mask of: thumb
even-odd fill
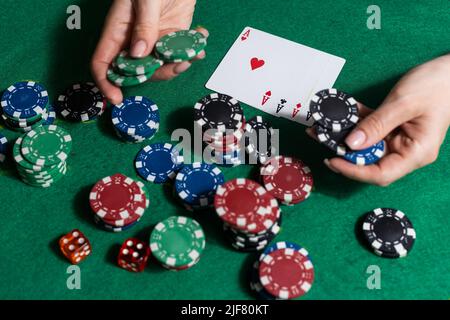
[[[135,0],[134,3],[135,16],[134,27],[131,42],[130,56],[137,58],[144,57],[150,54],[159,36],[159,25],[161,9],[161,0]]]
[[[393,101],[385,102],[376,110],[359,122],[357,126],[347,137],[345,141],[350,148],[356,150],[365,149],[382,140],[392,131],[399,126],[413,118],[415,115],[415,108],[403,99],[399,99]]]

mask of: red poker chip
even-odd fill
[[[279,299],[290,299],[302,296],[307,293],[310,289],[314,280],[314,268],[310,259],[297,250],[290,248],[282,248],[274,251],[264,256],[259,265],[259,277],[262,285],[268,293]]]
[[[313,177],[309,167],[305,165],[302,161],[291,157],[278,156],[268,160],[261,168],[261,175],[264,186],[268,192],[285,204],[291,204],[300,202],[306,199],[311,193],[313,186]]]
[[[103,178],[95,184],[90,193],[90,205],[95,214],[100,218],[110,224],[118,226],[126,225],[135,221],[140,218],[145,210],[147,199],[138,184],[132,179],[121,174],[117,174]]]
[[[256,234],[268,229],[276,222],[279,216],[278,211],[274,209],[274,200],[261,185],[254,181],[243,178],[238,178],[226,182],[217,189],[214,201],[214,206],[217,214],[224,222],[236,229],[246,232]]]

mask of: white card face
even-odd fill
[[[309,101],[314,94],[323,89],[332,87],[345,63],[344,59],[264,32],[247,26],[236,40],[206,84],[206,88],[221,93],[229,95],[240,101],[270,114],[283,117],[307,125],[311,125],[313,121],[309,113]]]

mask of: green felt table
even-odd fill
[[[151,205],[138,225],[126,232],[114,234],[99,230],[93,222],[88,203],[89,190],[100,178],[119,172],[136,178],[132,161],[141,146],[122,143],[115,137],[107,114],[97,121],[84,124],[71,124],[58,119],[57,124],[69,130],[73,138],[73,150],[68,163],[68,175],[56,185],[48,189],[33,188],[22,183],[10,162],[0,168],[0,253],[0,298],[41,299],[252,299],[245,276],[255,256],[233,251],[224,240],[216,213],[193,214],[206,230],[207,246],[199,264],[187,271],[169,272],[152,261],[143,273],[135,274],[122,270],[115,263],[119,245],[128,237],[137,236],[145,240],[156,223],[171,215],[188,215],[171,196],[170,188],[148,183]],[[450,146],[444,142],[438,161],[384,188],[354,182],[327,170],[321,161],[329,155],[324,148],[307,137],[302,126],[287,120],[266,116],[274,127],[281,128],[281,153],[298,157],[311,166],[315,180],[315,189],[311,197],[302,204],[282,208],[284,216],[283,229],[277,239],[297,242],[309,250],[313,258],[316,274],[314,285],[304,299],[448,299],[450,286],[449,219],[450,205],[448,167]],[[172,81],[146,84],[125,90],[125,95],[145,95],[154,99],[159,106],[162,120],[160,130],[153,141],[167,141],[175,128],[191,128],[190,112],[195,101],[209,92],[204,85],[234,40],[245,26],[251,26],[345,58],[347,62],[335,86],[353,94],[357,99],[374,108],[381,102],[395,82],[410,68],[448,52],[450,15],[448,1],[378,1],[382,15],[382,30],[369,30],[366,25],[368,1],[333,1],[203,0],[198,2],[193,24],[205,26],[210,32],[206,59]],[[21,79],[33,79],[46,85],[53,100],[67,86],[78,81],[91,80],[89,63],[111,1],[99,0],[18,1],[4,0],[0,12],[0,85],[2,89]],[[381,206],[401,209],[410,217],[418,234],[413,251],[406,258],[394,260],[379,258],[363,247],[355,233],[356,221],[365,212]],[[82,229],[93,245],[92,255],[81,263],[81,290],[68,290],[66,284],[68,263],[59,252],[57,239],[74,228]],[[82,11],[82,30],[66,30],[66,7],[71,4],[80,4]],[[381,268],[381,289],[368,290],[366,270],[371,264]],[[247,165],[222,169],[227,179],[253,176],[255,167]],[[13,141],[19,134],[1,127],[1,133]],[[247,118],[260,113],[249,106],[243,106]]]

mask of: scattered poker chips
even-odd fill
[[[255,158],[258,162],[263,163],[267,161],[271,156],[275,155],[276,151],[275,145],[272,144],[272,138],[275,134],[274,130],[270,124],[260,116],[256,116],[248,121],[245,125],[245,130],[247,134],[245,142],[246,150],[250,157],[250,163],[256,162],[251,158]]]
[[[284,204],[291,205],[299,203],[307,199],[310,195],[312,191],[314,182],[310,168],[304,164],[301,160],[290,157],[281,156],[277,156],[268,160],[261,166],[260,171],[261,179],[266,190],[279,201]]]
[[[160,120],[160,114],[157,106],[151,99],[141,96],[134,96],[124,99],[122,103],[118,105],[114,105],[112,111],[112,122],[118,137],[127,142],[136,143],[151,139],[158,132]]]
[[[184,165],[176,176],[174,190],[177,197],[184,206],[187,209],[191,211],[212,208],[214,204],[214,198],[217,188],[224,183],[224,176],[220,169],[214,165],[200,162],[195,162],[193,163]]]
[[[364,218],[362,228],[363,233],[365,238],[375,253],[380,256],[390,258],[396,258],[405,257],[411,250],[414,244],[416,236],[415,230],[411,222],[405,214],[399,210],[390,208],[377,208],[367,213]]]
[[[315,121],[323,127],[334,132],[338,132],[354,126],[359,120],[358,110],[356,100],[352,97],[345,93],[332,88],[333,89],[325,89],[316,93],[311,100],[310,105],[310,112]]]
[[[104,178],[97,182],[91,190],[89,197],[90,206],[94,214],[94,221],[99,227],[107,231],[114,232],[121,232],[129,229],[139,221],[145,212],[149,205],[149,199],[147,191],[143,183],[128,177],[122,174],[115,174]]]
[[[151,253],[162,266],[168,269],[177,271],[187,269],[195,265],[199,261],[206,244],[205,235],[202,228],[198,222],[190,218],[182,216],[172,216],[160,222],[156,225],[151,233],[149,242],[150,244]]]
[[[359,114],[357,104],[355,99],[349,95],[336,89],[326,89],[318,92],[312,99],[310,105],[310,111],[315,121],[314,129],[319,142],[334,152],[339,156],[356,165],[369,165],[377,163],[385,154],[386,150],[386,145],[383,140],[366,149],[362,150],[352,150],[345,144],[345,140],[348,135],[352,131],[359,120]]]
[[[288,242],[279,242],[270,246],[262,253],[257,261],[253,265],[250,276],[250,287],[257,293],[260,298],[267,300],[281,299],[284,300],[297,298],[304,295],[311,289],[314,279],[314,267],[307,251],[307,250],[296,244]]]
[[[167,62],[177,63],[184,61],[188,61],[192,59],[205,49],[207,44],[206,37],[200,32],[193,30],[181,30],[179,31],[173,32],[166,35],[159,39],[155,45],[155,51],[159,58]]]
[[[194,109],[194,123],[201,131],[205,149],[203,154],[206,161],[215,163],[222,166],[236,166],[241,164],[246,160],[242,158],[244,155],[244,138],[245,118],[240,103],[235,99],[227,95],[217,93],[213,93],[204,97],[195,104]]]
[[[217,189],[214,201],[214,206],[217,214],[224,224],[224,231],[233,248],[239,251],[260,251],[279,233],[281,220],[281,211],[275,198],[266,191],[261,185],[254,181],[243,178],[238,178],[226,182]]]
[[[70,134],[63,129],[54,125],[42,126],[32,130],[23,136],[18,138],[13,147],[13,155],[17,170],[22,180],[29,185],[39,187],[49,187],[60,179],[66,174],[67,168],[66,162],[72,148],[72,140]]]
[[[0,135],[0,163],[2,163],[5,161],[7,152],[8,152],[8,141],[6,137],[1,134]]]
[[[178,149],[170,143],[155,143],[146,146],[139,151],[135,160],[135,167],[139,176],[148,181],[159,184],[164,183],[174,178],[176,174],[183,164],[183,157]]]
[[[59,96],[55,108],[62,117],[67,120],[77,122],[86,122],[97,118],[102,115],[105,110],[107,105],[105,97],[102,94],[99,89],[94,83],[88,82],[84,83],[76,83],[67,88],[64,93]]]
[[[136,86],[150,80],[156,70],[163,65],[163,61],[151,55],[143,58],[134,58],[130,57],[128,51],[122,51],[115,59],[107,72],[107,76],[108,80],[117,86],[122,87]]]
[[[55,119],[54,108],[50,105],[47,91],[43,85],[32,81],[26,82],[17,82],[6,89],[2,96],[1,100],[2,112],[1,116],[4,123],[8,129],[20,132],[28,132],[42,125],[54,124]]]

